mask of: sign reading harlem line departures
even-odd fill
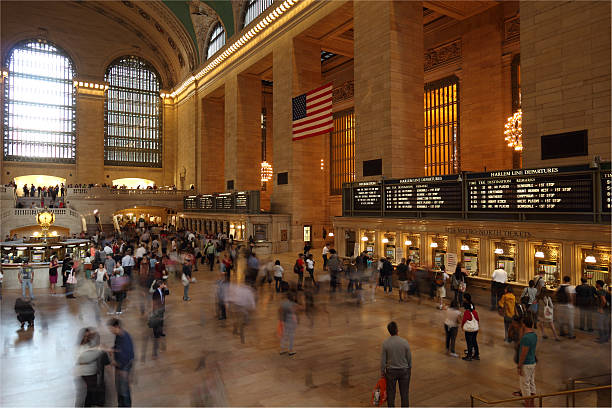
[[[527,211],[574,212],[589,212],[593,210],[593,188],[592,177],[590,173],[563,174],[570,173],[572,169],[546,168],[542,169],[515,170],[472,174],[467,174],[467,211]]]
[[[386,182],[385,185],[385,211],[424,211],[429,210],[452,211],[461,211],[462,205],[462,192],[461,183],[458,176],[443,176],[412,179],[404,179]]]

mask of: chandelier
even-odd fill
[[[509,147],[514,148],[515,151],[523,151],[522,134],[522,110],[520,109],[508,118],[505,127],[504,133],[506,142]]]
[[[261,180],[262,182],[266,182],[271,180],[273,175],[273,169],[271,164],[264,160],[261,164]]]

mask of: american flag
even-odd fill
[[[293,141],[315,136],[330,132],[333,128],[332,103],[332,83],[328,83],[305,94],[300,95],[292,99],[293,113]]]

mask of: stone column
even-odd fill
[[[104,122],[104,105],[105,95],[103,91],[97,90],[90,90],[83,88],[77,88],[76,113],[76,126],[77,140],[76,155],[77,159],[76,164],[76,176],[75,183],[83,183],[85,184],[110,182],[104,179],[104,131],[105,127]]]
[[[226,84],[225,107],[225,180],[234,180],[234,190],[260,190],[261,136],[261,81],[259,77],[247,75],[240,75],[229,78]]]
[[[292,214],[293,218],[289,241],[291,250],[300,250],[303,245],[303,225],[312,225],[312,241],[315,248],[323,246],[323,237],[320,235],[327,216],[325,209],[325,182],[324,173],[320,168],[320,161],[324,156],[326,146],[324,137],[317,136],[292,142],[292,97],[305,93],[322,85],[320,66],[320,45],[303,39],[295,39],[278,45],[274,52],[273,74],[274,78],[273,109],[274,109],[273,126],[274,132],[273,141],[275,178],[278,172],[288,172],[288,184],[279,186],[275,184],[271,204],[272,211]],[[291,65],[286,61],[292,61]]]
[[[200,187],[200,192],[205,193],[212,193],[225,191],[224,177],[225,165],[225,110],[223,98],[217,98],[207,97],[202,100],[202,114],[201,128],[202,140],[201,158],[202,166]]]
[[[423,96],[423,31],[422,2],[390,1],[354,1],[354,37],[355,57],[354,61],[356,138],[355,149],[355,163],[357,179],[363,179],[363,161],[382,159],[382,175],[388,178],[395,177],[422,176],[424,171]]]

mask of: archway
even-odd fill
[[[156,183],[152,180],[141,178],[121,178],[119,179],[112,180],[113,186],[117,186],[117,188],[138,189],[136,188],[145,189],[148,187],[153,187]]]
[[[33,184],[36,187],[62,186],[61,185],[66,183],[66,179],[60,177],[45,175],[26,175],[22,176],[14,177],[14,181],[17,187],[16,191],[18,196],[24,196],[23,186],[27,185],[30,189]]]

